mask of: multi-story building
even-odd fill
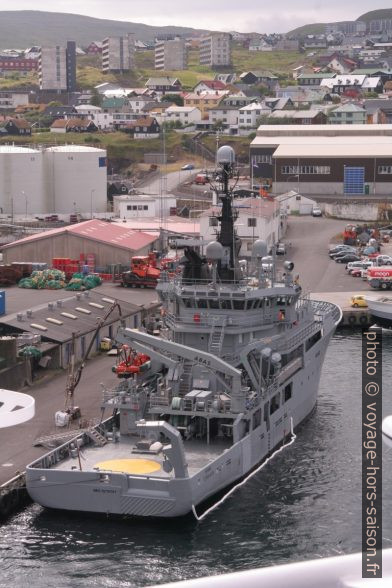
[[[175,39],[165,40],[157,40],[155,47],[155,69],[169,71],[186,69],[187,63],[187,53],[184,39],[176,38]]]
[[[134,68],[134,56],[135,48],[134,37],[132,33],[130,33],[126,36],[114,37],[107,37],[102,42],[102,71],[106,73],[111,72],[123,73]]]
[[[201,38],[200,45],[200,65],[205,65],[210,67],[217,66],[227,66],[231,65],[230,33],[213,33],[212,34]]]
[[[66,47],[57,46],[55,47],[41,47],[38,61],[39,81],[40,90],[48,90],[61,92],[63,91],[74,92],[76,89],[76,45],[74,41],[68,41]]]

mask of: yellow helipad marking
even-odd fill
[[[115,459],[97,463],[94,467],[98,469],[131,474],[147,474],[155,472],[161,469],[161,467],[159,463],[155,461],[143,459]]]

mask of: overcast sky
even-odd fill
[[[177,0],[146,0],[141,2],[136,0],[82,0],[56,0],[55,4],[52,0],[12,0],[0,0],[0,10],[38,10],[82,14],[99,18],[137,22],[158,26],[175,25],[220,30],[235,30],[243,32],[285,32],[299,26],[316,22],[333,22],[341,20],[354,20],[362,14],[371,10],[391,7],[391,0],[377,0],[375,6],[368,0],[322,0],[280,0],[275,3],[271,2],[265,3],[254,0],[188,0],[184,3]]]

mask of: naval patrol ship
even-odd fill
[[[163,327],[159,338],[140,330],[121,327],[116,340],[148,360],[137,367],[112,390],[104,389],[102,407],[110,411],[111,416],[30,464],[26,471],[27,490],[34,501],[48,508],[142,517],[175,517],[202,510],[204,502],[248,475],[283,443],[315,407],[321,369],[328,344],[341,317],[341,308],[329,303],[314,301],[304,294],[293,273],[294,264],[286,260],[280,273],[265,241],[257,240],[253,243],[252,259],[245,263],[239,259],[240,241],[235,229],[236,211],[231,186],[235,170],[234,151],[224,145],[217,152],[217,194],[222,204],[213,223],[216,227],[216,240],[208,243],[203,256],[198,245],[185,248],[181,274],[162,274],[157,288],[162,304]]]

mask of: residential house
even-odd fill
[[[109,113],[102,112],[102,108],[90,104],[88,105],[81,105],[76,107],[79,117],[81,117],[93,121],[97,127],[101,130],[108,130],[113,129],[113,115]]]
[[[184,106],[197,107],[200,111],[203,119],[208,119],[208,110],[219,105],[221,101],[229,92],[223,91],[216,91],[215,93],[207,92],[192,93],[188,93],[184,95]]]
[[[256,128],[260,123],[260,118],[263,116],[269,116],[272,110],[263,103],[256,103],[256,102],[243,107],[238,110],[238,123],[239,127],[248,128]]]
[[[222,91],[226,89],[226,84],[218,80],[202,80],[193,88],[193,92],[195,93],[200,92],[209,92]]]
[[[265,97],[264,104],[269,108],[273,110],[290,110],[295,108],[294,101],[289,97],[271,98],[273,97]]]
[[[303,42],[303,47],[306,49],[315,49],[326,48],[327,46],[326,36],[324,34],[320,35],[316,35],[310,34],[305,36],[305,38]]]
[[[106,97],[102,99],[101,107],[103,112],[108,113],[121,112],[130,110],[128,98],[122,97],[112,97],[110,98]]]
[[[244,72],[239,76],[242,83],[249,85],[262,84],[266,85],[270,89],[274,89],[278,84],[278,77],[270,72],[264,71],[247,71],[249,72]]]
[[[72,118],[68,119],[58,119],[53,122],[49,130],[54,133],[59,133],[76,132],[80,133],[85,132],[94,132],[98,130],[98,128],[94,122],[90,120],[82,118]]]
[[[198,108],[194,107],[172,105],[165,109],[165,120],[168,122],[180,122],[184,126],[192,125],[197,123],[201,121],[201,112]]]
[[[356,61],[350,59],[336,53],[327,64],[328,68],[341,75],[348,74],[354,70],[358,65]]]
[[[384,85],[388,82],[392,80],[392,73],[391,69],[386,70],[381,68],[358,68],[351,72],[351,75],[365,75],[369,77],[379,77]]]
[[[277,121],[286,119],[290,119],[292,122],[292,124],[299,125],[304,125],[327,124],[327,116],[323,111],[312,109],[308,110],[289,110],[291,111],[284,110],[282,111],[276,110],[271,113],[269,117],[270,121]]]
[[[214,77],[214,80],[223,82],[225,84],[231,84],[235,83],[237,77],[236,73],[216,73]]]
[[[366,124],[367,118],[366,110],[364,107],[351,103],[345,103],[347,104],[342,104],[334,108],[329,112],[328,117],[328,124]]]
[[[295,80],[304,72],[305,66],[306,65],[301,65],[292,69],[292,76]]]
[[[367,121],[368,124],[376,124],[380,122],[380,109],[385,113],[390,110],[392,111],[392,99],[384,98],[382,99],[369,99],[363,101],[363,105],[366,111]]]
[[[236,109],[241,107],[260,100],[260,97],[255,95],[250,96],[246,96],[241,92],[237,94],[230,94],[223,98],[220,104],[223,108],[225,106],[236,107]]]
[[[167,93],[177,93],[182,91],[182,86],[181,82],[178,78],[162,77],[155,77],[153,78],[149,78],[145,84],[148,89],[153,90],[158,93],[166,94]]]
[[[273,46],[273,50],[276,51],[298,51],[299,49],[299,40],[297,39],[291,39],[284,37],[282,39],[278,40],[276,44]]]
[[[299,86],[311,87],[315,87],[320,86],[323,79],[333,78],[336,77],[336,73],[302,73],[297,76],[297,82]]]
[[[91,55],[97,54],[101,54],[102,52],[102,42],[100,41],[93,41],[88,45],[87,50],[86,49],[87,54],[93,54]]]
[[[238,123],[239,111],[238,106],[232,106],[225,104],[223,100],[220,105],[216,107],[209,110],[209,121],[212,125],[217,123],[221,123],[223,127],[228,128],[232,127],[237,127]]]
[[[384,88],[380,77],[370,77],[363,75],[339,75],[334,78],[323,79],[320,85],[327,88],[332,92],[336,94],[345,94],[349,90],[358,94],[372,91],[374,92],[381,93]]]
[[[160,131],[160,126],[156,119],[152,117],[143,117],[145,118],[140,118],[125,125],[121,128],[124,132],[132,134],[135,139],[158,138]]]
[[[15,135],[22,136],[31,135],[32,132],[30,123],[26,120],[21,118],[10,118],[5,122],[4,127],[9,135]]]
[[[43,116],[52,119],[52,121],[59,119],[63,119],[70,115],[77,115],[77,109],[73,106],[62,105],[58,106],[47,106],[43,112]]]
[[[9,89],[11,90],[0,90],[0,109],[14,110],[20,106],[29,106],[29,91],[20,91]]]

